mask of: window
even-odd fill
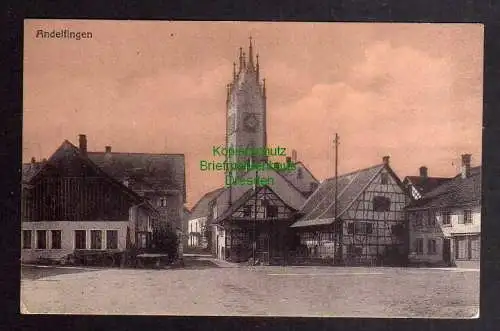
[[[382,185],[386,185],[390,182],[389,181],[388,173],[384,173],[386,172],[382,173],[381,174],[381,183]]]
[[[277,217],[278,215],[278,207],[273,205],[267,205],[266,209],[267,213],[267,217]]]
[[[373,199],[373,210],[376,212],[385,212],[390,210],[390,205],[391,203],[389,198],[381,196],[375,196]]]
[[[418,255],[422,255],[423,253],[423,239],[421,238],[417,238],[415,244],[415,250]]]
[[[84,230],[75,230],[75,249],[86,249],[86,231]]]
[[[54,249],[61,249],[61,241],[62,237],[61,234],[61,230],[52,230],[51,233],[52,236],[51,241],[51,248]]]
[[[91,230],[91,249],[102,249],[102,231],[100,230]]]
[[[435,215],[434,217],[433,213],[429,212],[428,214],[427,223],[428,226],[435,226]]]
[[[451,213],[449,211],[446,211],[442,212],[442,224],[445,225],[450,225],[451,223]]]
[[[358,222],[354,223],[349,223],[348,226],[348,234],[354,234],[352,233],[359,234],[369,234],[373,233],[373,225],[372,223],[364,222]]]
[[[429,239],[428,242],[427,251],[429,255],[434,254],[436,254],[436,240],[432,239]]]
[[[162,207],[166,207],[167,205],[167,198],[163,197],[162,196],[159,200],[159,206]]]
[[[145,233],[139,233],[138,236],[138,244],[139,248],[147,248],[147,234]]]
[[[37,249],[46,249],[46,231],[44,230],[38,230],[36,231],[37,237]]]
[[[243,216],[246,217],[247,217],[251,216],[252,206],[248,205],[247,205],[245,206],[244,207],[243,212]]]
[[[468,224],[472,223],[472,211],[470,210],[464,210],[464,224]]]
[[[32,231],[30,230],[23,230],[22,243],[23,246],[21,247],[24,249],[31,249],[32,233]]]
[[[353,224],[352,222],[348,224],[348,234],[353,234],[354,232],[354,222]]]
[[[117,249],[118,247],[118,231],[116,230],[107,230],[106,233],[106,241],[107,241],[106,245],[107,249]]]
[[[350,243],[347,247],[347,254],[351,256],[358,256],[362,255],[362,247],[351,244]]]
[[[414,214],[415,216],[415,225],[418,226],[422,226],[423,224],[423,214],[420,212],[418,212]]]

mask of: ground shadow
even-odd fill
[[[47,277],[59,275],[64,274],[69,274],[87,272],[93,272],[98,270],[93,269],[81,268],[63,268],[55,266],[21,266],[21,279],[28,280],[35,280]]]

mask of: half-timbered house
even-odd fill
[[[381,164],[325,180],[303,205],[300,211],[300,219],[290,226],[297,231],[300,243],[296,253],[299,257],[310,259],[319,259],[326,260],[331,263],[354,264],[366,264],[387,263],[401,259],[406,256],[407,231],[405,221],[404,208],[409,199],[401,182],[389,165],[389,157],[385,156]]]
[[[461,173],[426,194],[420,199],[412,202],[406,209],[409,218],[410,250],[410,262],[415,264],[479,266],[480,254],[481,204],[481,167],[471,167],[471,154],[463,154],[462,159],[462,166]]]
[[[269,169],[256,172],[251,171],[246,173],[243,178],[259,177],[274,178],[274,185],[253,186],[232,186],[225,189],[212,203],[211,212],[213,231],[212,239],[217,258],[238,262],[250,259],[258,260],[266,264],[271,263],[283,263],[287,256],[293,240],[290,236],[289,226],[294,222],[296,213],[306,199],[305,195],[278,171]]]
[[[109,250],[122,251],[142,238],[142,234],[151,233],[151,223],[155,221],[156,215],[146,200],[100,169],[87,157],[86,140],[81,136],[79,148],[65,140],[62,144],[48,160],[38,163],[33,161],[23,166],[22,205],[22,252],[21,257],[23,261],[32,261],[40,259],[60,259],[76,250]]]

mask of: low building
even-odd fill
[[[409,200],[401,181],[391,168],[389,164],[389,157],[385,156],[381,164],[325,180],[307,200],[301,208],[299,214],[300,218],[291,226],[298,234],[301,249],[297,250],[297,255],[304,258],[325,260],[335,263],[351,265],[359,264],[368,265],[386,263],[404,263],[404,258],[407,253],[407,229],[405,220],[404,209]]]
[[[105,146],[104,152],[87,152],[89,159],[110,176],[119,181],[143,198],[156,210],[160,222],[168,225],[176,232],[179,242],[178,254],[182,257],[183,247],[182,243],[183,233],[182,222],[184,210],[184,205],[186,201],[185,159],[183,154],[149,153],[142,153],[120,152],[112,151],[112,146]],[[87,139],[83,134],[81,139]]]
[[[140,239],[144,233],[148,237],[152,231],[150,226],[157,218],[156,214],[142,197],[104,172],[89,159],[86,152],[86,139],[80,139],[80,149],[66,140],[62,144],[48,160],[23,165],[22,199],[22,242],[21,261],[28,262],[44,259],[58,260],[77,250],[104,250],[123,251]]]
[[[206,231],[211,229],[206,228],[209,224],[211,215],[211,209],[214,199],[224,191],[224,188],[220,188],[205,194],[195,205],[192,210],[188,223],[188,248],[208,248],[208,238],[206,238]]]
[[[423,196],[418,200],[412,202],[406,209],[408,214],[410,227],[410,262],[417,264],[446,265],[468,265],[478,267],[480,258],[481,186],[481,167],[471,167],[471,154],[463,154],[462,159],[461,173]]]

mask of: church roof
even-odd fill
[[[144,153],[103,152],[88,152],[88,157],[102,169],[111,176],[121,181],[128,180],[129,186],[138,191],[143,190],[156,190],[160,191],[169,190],[176,190],[182,193],[184,202],[186,198],[185,169],[185,159],[183,154],[166,154]]]
[[[300,210],[300,214],[304,215],[296,222],[291,227],[305,227],[310,226],[332,224],[335,217],[335,201],[337,201],[337,217],[341,217],[350,207],[368,186],[378,175],[384,168],[391,174],[398,184],[402,186],[399,179],[387,164],[381,164],[339,176],[337,180],[337,199],[335,197],[335,177],[324,180],[316,191],[309,197]]]

